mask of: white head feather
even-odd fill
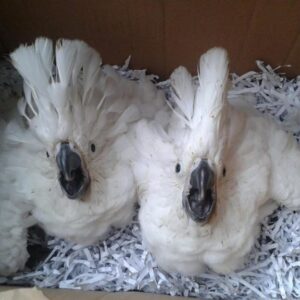
[[[86,131],[86,127],[90,127],[95,122],[100,112],[96,109],[101,98],[99,92],[96,82],[100,80],[100,71],[101,59],[98,53],[83,42],[79,41],[59,40],[56,44],[55,51],[53,51],[53,44],[49,39],[43,38],[38,38],[33,46],[21,46],[11,54],[11,58],[14,65],[24,79],[24,99],[19,104],[19,109],[21,113],[27,120],[30,128],[34,131],[38,138],[49,144],[56,140],[63,140],[73,138],[69,135],[79,135]],[[83,107],[85,104],[90,107],[87,119],[86,111]]]
[[[227,102],[225,98],[228,73],[228,59],[226,51],[221,48],[213,48],[201,56],[198,67],[198,79],[199,83],[197,87],[193,84],[192,77],[184,67],[180,67],[175,70],[171,76],[171,83],[175,105],[173,109],[174,115],[171,120],[168,134],[171,137],[178,148],[185,152],[187,157],[193,157],[197,156],[203,159],[211,159],[218,165],[223,156],[227,138],[227,116],[226,112],[227,106]]]

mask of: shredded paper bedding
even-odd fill
[[[29,261],[26,270],[10,278],[0,278],[0,283],[18,285],[35,285],[42,288],[65,288],[89,290],[100,290],[109,292],[120,291],[139,291],[182,296],[199,297],[206,299],[285,299],[300,298],[300,213],[281,207],[263,221],[261,227],[261,234],[241,270],[227,275],[221,275],[208,271],[198,277],[186,277],[179,274],[169,274],[159,269],[154,259],[142,244],[140,229],[136,216],[130,225],[123,229],[111,232],[107,239],[99,244],[87,247],[73,244],[60,239],[46,236],[37,227],[30,230],[28,241],[32,257]],[[300,76],[291,80],[279,73],[281,69],[274,69],[258,60],[258,72],[252,71],[241,76],[231,74],[232,86],[228,96],[235,101],[245,101],[246,106],[250,106],[271,117],[285,129],[293,133],[297,140],[300,135]],[[8,109],[11,105],[11,99],[17,99],[21,92],[21,86],[20,79],[17,74],[7,62],[2,62],[0,66],[0,100],[1,108]],[[129,59],[123,67],[115,67],[122,75],[134,80],[137,80],[146,74],[146,70],[132,70],[128,69]],[[169,80],[157,84],[158,88],[163,89],[170,101]],[[150,75],[153,81],[157,81],[158,76]]]

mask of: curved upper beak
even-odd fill
[[[64,142],[59,145],[59,149],[56,156],[56,160],[57,166],[59,170],[59,181],[62,188],[66,195],[71,199],[75,199],[80,197],[84,194],[88,187],[90,182],[89,177],[87,173],[84,168],[80,155],[71,148],[69,142]]]
[[[70,180],[74,179],[75,171],[80,168],[81,168],[81,159],[79,155],[71,149],[69,143],[63,143],[60,145],[60,149],[56,157],[56,159],[57,165],[60,171],[67,181],[72,181]]]
[[[190,179],[190,189],[188,195],[183,197],[183,205],[187,213],[194,221],[203,223],[207,222],[213,211],[215,204],[216,200],[215,183],[215,176],[213,171],[206,160],[201,160],[198,166],[192,173]]]

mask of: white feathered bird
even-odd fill
[[[0,177],[0,274],[7,275],[23,268],[28,256],[26,249],[27,227],[37,223],[50,234],[82,244],[90,244],[105,236],[111,227],[122,227],[130,221],[134,213],[135,190],[134,179],[130,167],[129,155],[133,150],[126,137],[129,124],[142,117],[155,118],[155,110],[164,105],[164,97],[146,77],[138,83],[121,77],[111,67],[101,67],[101,58],[97,52],[81,41],[59,40],[53,49],[52,40],[39,37],[32,46],[21,46],[10,55],[14,65],[24,79],[24,97],[17,106],[26,125],[15,118],[6,125],[2,124],[1,132],[0,163],[2,171]]]
[[[140,153],[134,164],[134,171],[137,181],[141,208],[139,213],[142,235],[146,245],[155,257],[159,266],[168,271],[177,271],[187,275],[197,275],[208,267],[219,273],[227,273],[240,267],[246,254],[250,251],[259,233],[259,222],[280,203],[294,209],[300,207],[300,151],[293,137],[281,130],[271,121],[251,113],[246,113],[229,105],[226,99],[226,91],[228,72],[228,60],[226,51],[220,48],[213,48],[202,56],[199,63],[199,87],[194,87],[190,73],[181,66],[171,75],[171,83],[173,88],[174,112],[167,131],[163,130],[153,122],[143,121],[138,122],[132,134],[132,139]]]

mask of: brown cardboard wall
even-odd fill
[[[274,66],[291,63],[294,67],[288,71],[290,75],[300,74],[300,0],[238,0],[107,0],[0,0],[0,37],[5,51],[10,51],[16,47],[22,42],[30,42],[36,37],[42,35],[54,38],[62,37],[83,39],[99,50],[105,63],[122,63],[128,55],[132,53],[132,67],[144,67],[155,73],[166,77],[179,64],[185,65],[195,74],[198,59],[201,53],[210,47],[218,45],[225,47],[229,50],[231,58],[231,70],[241,73],[255,68],[255,59],[262,59]]]

